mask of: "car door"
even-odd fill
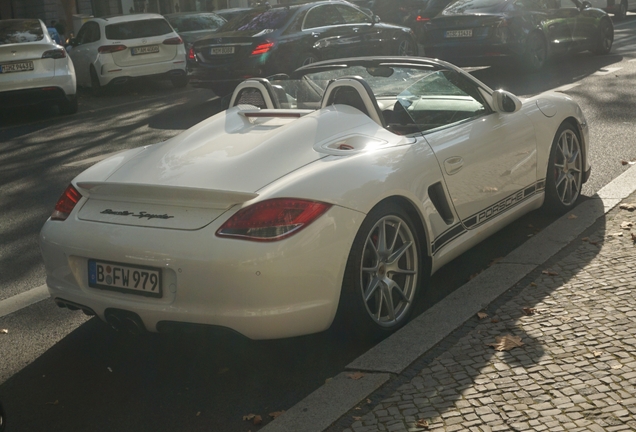
[[[89,86],[91,82],[90,77],[90,66],[96,58],[99,45],[100,36],[100,28],[98,23],[90,21],[84,24],[79,31],[72,48],[69,53],[74,65],[78,82],[84,86]]]
[[[484,91],[480,91],[475,83],[455,71],[443,70],[432,73],[409,90],[410,96],[401,101],[405,109],[421,128],[438,161],[455,210],[466,228],[473,229],[511,209],[537,190],[537,160],[535,134],[532,122],[522,113],[504,113],[494,112],[486,101]]]
[[[351,49],[352,39],[353,35],[348,32],[343,19],[334,5],[318,5],[309,10],[304,20],[303,27],[303,32],[311,34],[313,42],[312,46],[319,54],[321,59],[327,59],[345,57]]]
[[[574,45],[573,32],[576,27],[576,22],[579,11],[578,9],[569,7],[571,2],[570,0],[548,0],[547,5],[548,9],[547,14],[547,19],[544,26],[546,30],[551,49],[556,52],[566,51],[572,49]]]
[[[350,43],[345,52],[345,56],[360,56],[384,54],[390,54],[386,48],[388,40],[383,40],[382,35],[382,28],[373,24],[371,17],[354,7],[342,4],[339,4],[335,6],[345,22],[346,31],[348,35]]]

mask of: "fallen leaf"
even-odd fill
[[[8,334],[8,329],[0,329],[0,334]]]
[[[599,357],[604,353],[601,351],[593,351],[594,358],[595,357]]]
[[[503,259],[505,257],[496,257],[498,258],[494,258],[488,265],[488,267],[490,267],[495,264],[499,261]]]
[[[529,284],[532,286],[535,287],[537,286],[537,284],[533,282]]]
[[[196,416],[200,416],[201,412],[199,412],[201,411],[197,412]]]
[[[491,321],[491,323],[498,323],[500,320],[497,318],[492,318]]]
[[[543,274],[551,276],[555,276],[559,274],[558,273],[551,270],[543,270],[542,273]]]
[[[218,371],[218,374],[223,374],[229,371],[230,369],[226,367],[222,368]]]
[[[353,416],[353,418],[355,421],[359,421],[363,418],[360,416]]]
[[[256,417],[256,415],[250,413],[250,414],[243,416],[243,420],[246,421],[250,421]]]
[[[584,237],[583,239],[582,237],[582,241],[587,241],[590,239],[588,237]]]
[[[630,230],[633,226],[633,222],[627,221],[623,221],[621,224],[621,228],[626,230]]]
[[[486,318],[490,316],[487,313],[483,312],[478,312],[477,315],[480,320]]]
[[[358,380],[365,376],[365,374],[361,372],[355,372],[347,375],[347,377],[353,380]]]
[[[620,369],[624,366],[623,365],[619,363],[620,364],[615,364],[611,366],[611,369]]]
[[[568,217],[568,219],[576,219],[577,217],[576,215],[572,214],[571,213]]]
[[[368,404],[372,403],[371,399],[367,398],[366,400],[367,404]]]
[[[498,336],[495,338],[497,342],[488,344],[487,345],[491,346],[497,351],[509,351],[516,347],[520,347],[525,344],[521,341],[521,337],[517,336],[509,335],[504,336]]]
[[[534,308],[527,307],[522,309],[525,315],[534,315],[536,313],[536,309]]]
[[[424,428],[428,428],[429,426],[429,424],[427,420],[423,419],[419,419],[416,423],[415,426],[417,427]]]
[[[57,405],[59,404],[59,400],[55,400],[54,402],[46,402],[46,405]]]
[[[621,164],[623,165],[627,165],[629,162],[625,160],[621,160]]]
[[[620,209],[629,210],[627,211],[632,211],[636,210],[636,203],[624,203],[619,205]]]
[[[286,411],[282,410],[281,411],[277,411],[270,413],[269,412],[269,416],[273,418],[274,419],[280,416],[281,415]]]
[[[257,415],[253,418],[252,423],[255,425],[260,425],[262,422],[262,417],[259,415]]]

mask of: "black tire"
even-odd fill
[[[90,68],[91,88],[93,95],[98,96],[103,94],[104,87],[102,86],[101,85],[97,74],[95,69],[91,64]]]
[[[555,135],[550,152],[546,177],[544,209],[549,213],[562,214],[574,208],[580,195],[582,187],[584,167],[581,140],[578,132],[572,124],[565,122],[560,126]]]
[[[316,54],[312,52],[307,52],[300,55],[297,65],[297,68],[311,64],[320,61],[320,59],[317,54]]]
[[[424,267],[418,232],[407,212],[397,205],[389,203],[382,203],[373,209],[364,220],[355,238],[347,261],[335,324],[335,328],[346,336],[355,338],[376,340],[387,336],[402,327],[409,319],[422,284],[428,276],[428,267]],[[384,246],[377,246],[382,244],[381,226],[384,228]]]
[[[0,404],[0,432],[4,431],[6,426],[6,418],[1,402]]]
[[[608,19],[604,19],[600,22],[599,26],[597,38],[596,45],[592,51],[595,54],[599,55],[603,55],[608,54],[611,50],[613,42],[614,36],[614,30],[612,22]]]
[[[627,0],[622,0],[619,6],[619,10],[614,14],[614,18],[618,21],[621,21],[625,19],[627,14],[628,5],[627,4]]]
[[[418,47],[415,41],[408,37],[401,37],[396,41],[395,50],[395,55],[399,56],[403,56],[412,57],[418,55]]]
[[[76,95],[70,95],[68,99],[59,103],[59,107],[60,113],[64,115],[68,115],[75,114],[78,110],[78,100]]]
[[[536,72],[542,69],[547,59],[547,45],[544,36],[538,32],[530,33],[526,41],[526,47],[522,59],[523,67],[532,72]]]
[[[186,87],[189,81],[189,77],[184,75],[185,76],[171,77],[170,80],[172,84],[175,88],[182,88]]]

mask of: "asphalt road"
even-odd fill
[[[51,301],[43,301],[0,319],[0,329],[8,329],[9,334],[0,334],[0,398],[7,412],[7,431],[147,431],[254,431],[258,428],[242,420],[242,416],[255,412],[269,422],[268,413],[287,409],[343,369],[345,365],[369,348],[368,343],[345,341],[332,332],[278,341],[248,341],[229,334],[198,332],[177,337],[150,335],[136,339],[118,336],[98,320],[54,307]],[[219,110],[220,105],[212,93],[189,88],[177,90],[165,83],[142,83],[98,99],[82,92],[77,116],[59,117],[54,110],[15,110],[0,113],[0,301],[43,284],[44,274],[36,237],[59,195],[73,177],[91,164],[81,162],[120,150],[158,142],[170,138]],[[590,125],[592,175],[583,192],[588,197],[626,169],[619,161],[636,159],[633,109],[636,93],[636,27],[636,15],[617,26],[615,46],[609,56],[581,54],[551,62],[542,72],[525,76],[511,69],[479,69],[472,73],[493,88],[505,88],[523,97],[560,87],[581,105]],[[533,212],[444,267],[432,279],[430,288],[417,308],[421,312],[552,221],[548,216]]]

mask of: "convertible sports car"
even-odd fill
[[[542,206],[559,213],[572,209],[589,174],[587,122],[578,105],[563,93],[547,93],[522,101],[507,91],[493,90],[455,66],[438,60],[402,57],[366,57],[317,62],[272,81],[261,78],[246,80],[234,90],[229,108],[165,142],[133,149],[102,161],[77,176],[62,195],[41,232],[40,241],[51,295],[58,305],[96,315],[120,329],[162,331],[187,323],[227,327],[253,339],[280,338],[319,332],[335,323],[358,335],[381,335],[396,330],[407,321],[419,294],[425,289],[431,273],[521,215]]]

